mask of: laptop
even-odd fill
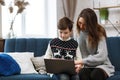
[[[57,59],[44,59],[46,70],[48,73],[55,73],[53,74],[66,73],[72,75],[76,74],[75,69],[75,65],[73,60],[69,60]]]

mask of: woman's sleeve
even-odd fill
[[[89,55],[88,57],[83,59],[83,63],[86,65],[91,66],[96,66],[101,64],[105,62],[104,61],[108,58],[108,53],[107,49],[106,40],[105,38],[102,38],[98,45],[97,54],[93,55]]]
[[[45,58],[52,58],[53,57],[50,45],[49,43],[44,57]]]

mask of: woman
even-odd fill
[[[114,69],[114,68],[111,63],[108,57],[108,55],[106,43],[106,33],[103,27],[100,25],[98,23],[97,17],[95,13],[92,9],[88,8],[87,8],[83,10],[82,10],[79,16],[78,15],[77,24],[77,29],[79,37],[77,40],[78,40],[79,45],[82,56],[83,59],[75,62],[76,66],[76,72],[80,73],[79,74],[80,80],[106,80],[108,77],[113,75]],[[82,66],[83,64],[83,68]]]

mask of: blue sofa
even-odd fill
[[[27,51],[36,53],[33,55],[35,56],[40,56],[44,55],[47,48],[47,46],[49,42],[52,39],[50,38],[18,38],[14,39],[6,39],[5,41],[4,52],[25,52]],[[108,37],[107,40],[107,45],[109,57],[112,63],[115,67],[115,71],[114,75],[107,79],[108,80],[120,80],[120,37]],[[4,77],[5,76],[0,76],[0,80],[52,80],[56,79],[53,77],[52,79],[51,77],[47,75],[37,74],[21,74],[19,75],[15,75]]]
[[[120,80],[120,37],[109,37],[108,39],[107,37],[107,42],[108,54],[110,59],[112,63],[115,67],[115,71],[114,75],[107,79],[108,80]]]
[[[47,46],[49,42],[50,39],[51,41],[50,37],[49,39],[45,38],[18,38],[16,39],[6,39],[5,42],[4,48],[4,52],[34,52],[34,53],[35,58],[36,56],[40,56],[44,55],[47,48]],[[53,78],[48,75],[44,74],[17,74],[19,75],[5,76],[0,76],[0,80],[54,80],[54,78]]]

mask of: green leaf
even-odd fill
[[[107,8],[102,8],[99,10],[100,14],[100,19],[103,20],[108,20],[109,12]]]

